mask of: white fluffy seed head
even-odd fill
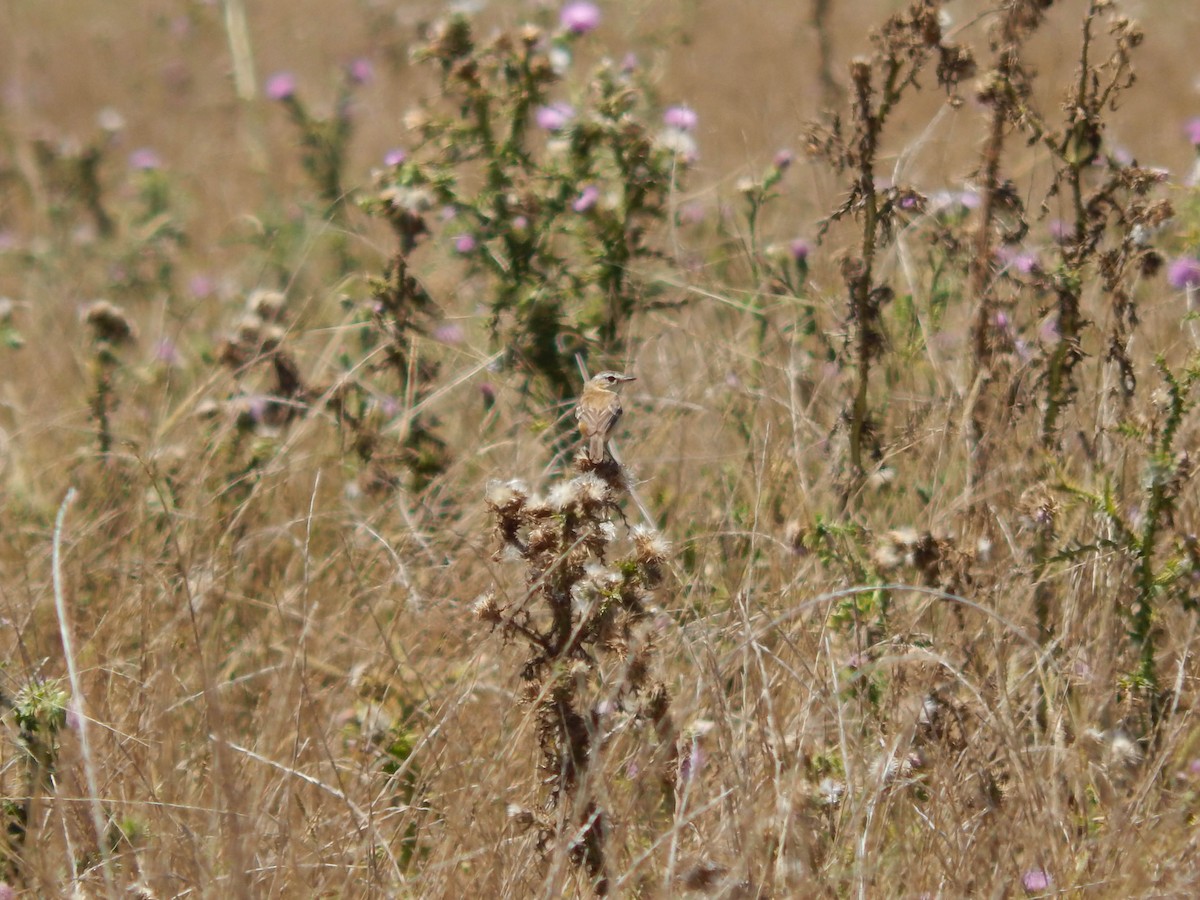
[[[573,479],[571,483],[575,485],[579,501],[586,505],[597,506],[604,503],[608,497],[608,489],[604,481],[593,473],[589,472]]]
[[[502,618],[501,613],[495,597],[494,591],[489,590],[477,598],[472,605],[472,613],[478,620],[492,624],[499,624]]]
[[[662,562],[670,552],[670,544],[657,530],[644,525],[636,525],[631,530],[631,535],[638,560],[644,563],[651,562]]]
[[[498,508],[502,508],[514,503],[523,504],[528,498],[528,488],[523,481],[515,479],[507,482],[496,480],[490,480],[487,484],[485,492],[485,499],[491,505]]]
[[[579,479],[574,479],[569,481],[561,482],[552,487],[547,498],[548,504],[557,511],[564,511],[578,502],[580,498],[580,487],[578,483]]]

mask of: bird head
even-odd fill
[[[591,378],[590,384],[595,387],[605,389],[614,389],[626,382],[630,382],[636,380],[635,376],[613,371],[605,371],[597,374]]]

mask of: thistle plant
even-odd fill
[[[105,300],[97,300],[85,308],[83,315],[84,322],[91,332],[91,366],[93,385],[90,407],[96,430],[97,446],[100,453],[105,456],[110,452],[113,441],[111,417],[117,401],[113,379],[120,366],[120,349],[137,341],[137,329],[122,309]]]
[[[405,188],[394,184],[363,205],[385,219],[391,230],[395,245],[381,276],[369,279],[371,300],[365,316],[368,327],[361,332],[361,351],[364,356],[379,355],[381,361],[364,367],[369,375],[385,370],[394,378],[396,395],[412,397],[415,405],[434,387],[439,367],[427,359],[418,359],[413,352],[413,342],[434,331],[443,311],[411,269],[410,258],[420,239],[429,233],[427,215],[432,209],[432,195],[422,188]],[[388,471],[389,458],[396,455],[420,488],[445,468],[449,455],[445,444],[437,433],[437,421],[431,414],[409,414],[399,454],[389,454],[383,449],[378,428],[381,410],[363,377],[346,377],[334,400],[339,421],[353,433],[353,448],[369,470],[368,485],[390,487],[396,483],[396,477]],[[406,154],[395,152],[387,159],[389,173],[402,168]],[[382,173],[376,177],[382,182],[389,176]]]
[[[50,680],[28,685],[14,697],[0,695],[0,702],[5,708],[5,718],[11,717],[17,727],[17,742],[21,750],[21,770],[23,774],[23,796],[6,797],[3,804],[7,843],[4,851],[6,875],[10,879],[19,881],[21,877],[21,851],[25,841],[32,802],[40,791],[52,789],[60,747],[59,736],[67,723],[68,695],[59,682]]]
[[[346,276],[358,269],[359,263],[349,248],[347,212],[352,208],[353,190],[347,183],[345,171],[348,151],[354,132],[354,91],[373,77],[369,62],[361,58],[344,67],[331,112],[320,115],[301,97],[295,77],[289,72],[279,72],[269,78],[265,88],[266,96],[283,107],[298,136],[301,164],[321,204],[317,213],[322,224],[334,226],[323,230],[323,236],[332,252],[336,274]],[[309,239],[307,216],[301,216],[298,221],[281,221],[270,227],[268,250],[276,260],[281,248],[277,244],[307,246]],[[296,275],[283,264],[280,284],[293,281]]]
[[[779,151],[761,176],[741,179],[736,185],[744,206],[745,235],[731,239],[737,249],[736,256],[744,259],[748,270],[754,314],[758,322],[757,336],[760,352],[764,346],[770,323],[764,300],[780,297],[794,298],[803,305],[795,328],[807,337],[817,334],[813,307],[801,300],[805,287],[809,248],[806,242],[798,239],[785,246],[776,244],[763,246],[762,221],[764,212],[779,199],[778,187],[794,160],[791,151]],[[730,277],[733,273],[722,267],[722,274]]]
[[[351,64],[344,72],[331,115],[324,117],[314,114],[299,95],[294,76],[287,72],[276,73],[267,81],[266,95],[281,104],[299,135],[302,165],[325,206],[325,216],[338,222],[343,219],[348,197],[344,177],[346,152],[353,133],[352,101],[354,88],[370,79],[370,68],[364,59]]]
[[[1165,175],[1125,161],[1105,146],[1103,114],[1118,105],[1121,93],[1134,84],[1133,53],[1144,39],[1139,26],[1121,15],[1109,14],[1107,28],[1111,48],[1107,57],[1098,60],[1097,31],[1102,13],[1111,12],[1111,0],[1092,0],[1085,13],[1075,81],[1064,103],[1064,120],[1056,127],[1034,109],[1026,73],[1014,65],[992,84],[994,109],[1012,118],[1018,128],[1049,151],[1055,173],[1045,203],[1060,198],[1068,214],[1058,226],[1056,260],[1046,271],[1039,286],[1052,298],[1052,340],[1038,378],[1044,395],[1040,430],[1043,447],[1056,446],[1062,413],[1070,406],[1078,389],[1075,370],[1085,355],[1082,338],[1089,323],[1083,313],[1082,292],[1091,271],[1098,272],[1103,292],[1110,298],[1114,323],[1108,344],[1108,357],[1119,369],[1120,394],[1126,402],[1132,398],[1137,383],[1127,345],[1139,318],[1128,287],[1137,276],[1156,273],[1162,261],[1148,239],[1173,213],[1169,204],[1149,196]],[[977,319],[976,345],[985,344],[984,323]]]
[[[1174,529],[1194,466],[1187,450],[1178,448],[1179,430],[1189,412],[1195,408],[1194,388],[1200,381],[1200,360],[1194,360],[1182,375],[1173,372],[1159,359],[1158,367],[1162,385],[1151,414],[1130,419],[1121,430],[1126,437],[1144,446],[1145,461],[1137,498],[1124,503],[1118,489],[1108,480],[1100,491],[1089,491],[1064,480],[1061,490],[1084,503],[1108,526],[1093,543],[1068,546],[1059,557],[1066,562],[1087,554],[1116,551],[1132,566],[1132,589],[1119,605],[1138,661],[1126,680],[1128,688],[1148,699],[1151,724],[1156,725],[1162,712],[1159,703],[1159,680],[1156,667],[1156,620],[1171,600],[1194,612],[1197,607],[1194,584],[1200,577],[1200,548],[1194,535],[1180,534]]]
[[[47,186],[47,212],[52,223],[65,230],[76,223],[77,214],[81,212],[89,218],[97,236],[107,239],[115,234],[116,223],[109,209],[101,177],[101,169],[116,132],[123,126],[123,122],[103,129],[101,134],[85,145],[69,140],[58,142],[43,139],[33,142],[33,152],[41,177]]]
[[[135,194],[135,202],[129,212],[125,226],[127,241],[114,268],[117,281],[123,290],[151,297],[157,292],[170,294],[179,250],[186,244],[187,236],[180,219],[171,179],[157,153],[149,148],[139,148],[129,156],[130,177]]]
[[[405,279],[418,242],[439,244],[457,258],[489,299],[491,338],[503,350],[501,363],[561,402],[578,391],[576,357],[620,357],[631,317],[657,303],[657,289],[639,267],[664,260],[654,243],[654,229],[665,219],[670,192],[695,155],[695,114],[682,107],[667,111],[662,129],[650,125],[648,104],[631,71],[603,60],[580,87],[569,75],[572,50],[592,24],[564,15],[562,26],[553,32],[531,25],[479,42],[467,17],[455,15],[431,29],[417,59],[437,69],[441,82],[440,101],[421,106],[406,117],[413,145],[405,160],[380,172],[374,196],[364,203],[369,211],[388,220],[399,239],[399,254],[390,265],[389,279]],[[574,104],[560,95],[567,91],[579,92]],[[441,222],[428,212],[441,209]]]
[[[520,670],[522,701],[534,710],[541,758],[538,783],[548,786],[536,812],[522,814],[528,825],[537,827],[539,847],[565,843],[572,859],[586,871],[597,894],[608,893],[608,821],[602,804],[605,750],[622,721],[624,729],[651,730],[672,765],[675,757],[669,692],[654,675],[655,641],[651,618],[651,593],[662,585],[668,549],[661,536],[643,526],[625,527],[630,547],[618,557],[619,500],[627,493],[626,473],[611,459],[597,465],[580,456],[578,475],[553,487],[543,499],[520,482],[490,483],[486,500],[500,546],[494,558],[523,562],[526,572],[519,588],[494,588],[475,601],[475,614],[507,641],[524,644],[529,652]]]
[[[977,98],[987,111],[987,130],[975,179],[979,192],[979,216],[972,243],[968,282],[969,290],[977,305],[972,330],[973,367],[972,382],[979,382],[966,417],[972,449],[968,478],[973,485],[987,466],[985,441],[988,417],[984,412],[989,393],[987,387],[998,375],[996,369],[1007,361],[1012,344],[1005,326],[1010,316],[1003,312],[998,294],[1000,258],[997,248],[1017,245],[1029,230],[1024,208],[1014,184],[1001,174],[1002,156],[1007,137],[1017,121],[1016,104],[1028,94],[1028,78],[1022,55],[1025,44],[1044,20],[1045,5],[1035,0],[1017,0],[1008,4],[988,34],[994,63],[981,79]]]
[[[841,268],[848,299],[846,361],[854,372],[853,390],[844,415],[848,431],[849,477],[845,497],[849,498],[861,483],[869,457],[878,456],[877,423],[870,405],[871,371],[884,352],[883,310],[893,297],[893,289],[879,279],[877,259],[884,246],[893,239],[896,219],[905,202],[918,195],[912,188],[879,185],[876,172],[884,128],[904,95],[918,86],[917,78],[932,64],[939,85],[951,92],[975,71],[972,55],[965,49],[945,39],[939,19],[940,4],[934,0],[917,0],[904,12],[894,16],[872,34],[873,56],[854,60],[850,68],[849,133],[838,115],[810,129],[809,151],[832,165],[840,173],[849,173],[849,196],[822,225],[821,235],[835,222],[852,216],[860,226],[857,249],[843,258]]]

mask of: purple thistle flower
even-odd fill
[[[176,367],[180,365],[181,360],[181,356],[175,343],[169,338],[163,337],[156,344],[154,350],[154,360],[168,367]]]
[[[1185,131],[1191,144],[1200,151],[1200,116],[1189,120],[1185,125]]]
[[[1168,268],[1167,279],[1171,286],[1180,290],[1194,289],[1200,287],[1200,259],[1192,257],[1179,257],[1171,262]]]
[[[383,160],[385,165],[389,167],[394,167],[403,164],[407,158],[407,154],[405,150],[398,148],[393,148],[385,153]]]
[[[1004,246],[997,249],[996,254],[998,261],[1005,266],[1011,268],[1024,275],[1029,275],[1040,268],[1040,261],[1036,253],[1009,246]]]
[[[213,281],[208,275],[201,273],[197,273],[192,276],[188,283],[189,291],[194,298],[199,299],[205,299],[215,294],[216,287]]]
[[[464,233],[456,236],[454,239],[454,247],[456,252],[463,255],[467,255],[473,252],[477,247],[477,241],[473,235]]]
[[[353,60],[347,65],[346,70],[347,76],[352,83],[358,85],[364,85],[368,84],[373,80],[374,74],[373,66],[368,58],[360,57]]]
[[[1037,253],[1029,252],[1018,253],[1013,259],[1012,262],[1013,267],[1022,274],[1029,275],[1041,268]]]
[[[269,404],[269,400],[266,395],[256,394],[246,398],[246,414],[251,422],[255,424],[262,424],[266,417]]]
[[[560,15],[560,23],[564,29],[574,34],[580,35],[588,33],[598,27],[601,19],[601,13],[599,7],[592,3],[585,0],[578,0],[564,6]]]
[[[446,345],[455,346],[462,344],[465,339],[465,331],[462,326],[455,323],[444,323],[434,328],[433,337],[438,341]]]
[[[283,71],[274,74],[268,78],[265,87],[265,93],[268,98],[275,101],[284,101],[292,98],[296,90],[296,78],[291,72]]]
[[[699,201],[687,201],[680,205],[678,212],[678,219],[681,224],[690,225],[700,225],[705,219],[707,214],[707,210],[703,203]]]
[[[664,112],[663,119],[664,124],[671,128],[686,132],[694,131],[698,123],[698,117],[694,110],[685,105],[677,105],[669,108]]]
[[[139,171],[152,171],[161,168],[161,160],[156,151],[150,148],[139,148],[131,153],[128,160],[130,168]]]
[[[795,153],[789,149],[784,148],[778,151],[775,155],[773,160],[773,164],[775,168],[781,171],[785,170],[791,166],[795,159]]]
[[[548,105],[539,107],[535,113],[535,119],[539,127],[550,132],[556,132],[562,130],[575,116],[575,109],[567,103],[557,102]]]
[[[583,188],[579,196],[572,204],[572,209],[577,213],[585,213],[591,210],[596,204],[600,196],[600,191],[597,186],[589,184]]]
[[[1025,872],[1022,877],[1022,885],[1027,893],[1037,893],[1045,891],[1051,886],[1052,880],[1049,874],[1043,869],[1039,867],[1035,867]]]
[[[1043,321],[1039,329],[1039,337],[1042,342],[1048,345],[1056,345],[1061,338],[1061,333],[1058,320],[1056,316],[1051,316]]]
[[[811,249],[809,242],[801,238],[792,241],[789,246],[789,250],[794,260],[798,263],[802,263],[806,262]]]

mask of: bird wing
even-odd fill
[[[603,404],[589,405],[582,404],[576,408],[576,416],[579,421],[581,432],[586,436],[607,434],[616,424],[623,412],[620,400],[613,396],[611,400]]]
[[[605,459],[605,445],[609,434],[621,416],[623,411],[619,398],[612,392],[608,397],[604,397],[603,402],[593,403],[582,403],[577,407],[576,414],[580,426],[580,430],[588,442],[587,457],[598,464]]]

